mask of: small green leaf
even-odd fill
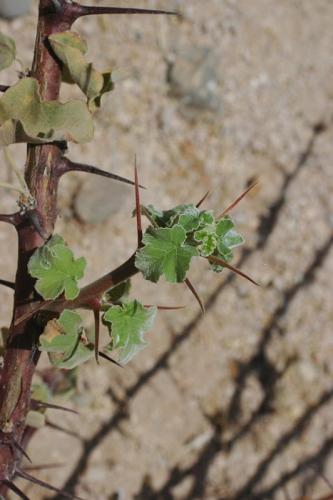
[[[206,257],[207,257],[213,254],[216,248],[217,244],[217,239],[215,235],[213,234],[209,234],[209,233],[202,239],[202,243],[198,246],[198,250],[199,250],[201,256]]]
[[[184,205],[179,205],[170,210],[163,211],[155,208],[152,204],[145,207],[143,213],[147,212],[150,219],[154,221],[159,227],[171,227],[177,224],[181,225],[185,230],[187,232],[191,232],[199,227],[200,221],[200,213],[199,209],[192,204],[188,204]]]
[[[4,69],[8,67],[12,64],[15,59],[16,55],[16,45],[14,40],[10,37],[1,33],[0,34],[0,70]]]
[[[216,229],[216,234],[219,236],[223,236],[230,230],[234,227],[234,224],[232,220],[229,216],[227,216],[222,219],[222,220],[218,222]]]
[[[220,240],[219,239],[217,247],[218,253],[215,255],[217,256],[227,261],[228,261],[232,260],[233,256],[232,251]]]
[[[162,210],[156,209],[153,205],[149,205],[147,206],[143,206],[141,211],[143,215],[145,215],[150,221],[154,226],[162,227],[166,227],[169,219]],[[133,216],[134,214],[135,216],[135,210],[134,212]]]
[[[217,241],[216,228],[215,223],[209,223],[202,229],[200,229],[194,233],[194,240],[200,243],[198,250],[201,256],[206,257],[213,254],[216,249],[217,245]],[[210,220],[210,217],[206,219]]]
[[[144,207],[148,212],[153,220],[158,223],[158,221],[162,220],[163,218],[163,211],[159,209],[156,209],[153,205],[149,205],[145,207]]]
[[[144,339],[144,333],[151,328],[157,312],[157,307],[144,308],[137,300],[118,306],[113,306],[104,314],[104,321],[111,324],[110,330],[112,338],[112,347],[116,349],[120,348],[120,362],[125,364],[131,360],[139,351],[145,347],[146,343]]]
[[[244,239],[240,234],[235,231],[231,229],[227,232],[223,238],[223,243],[229,248],[234,248],[244,243]]]
[[[92,357],[94,353],[94,346],[88,343],[84,343],[82,337],[83,332],[82,319],[76,312],[68,310],[64,310],[58,320],[54,319],[48,322],[43,333],[39,338],[40,345],[38,350],[47,352],[52,365],[65,369],[72,369],[86,361]]]
[[[163,217],[165,220],[168,227],[174,226],[175,224],[179,224],[188,232],[193,230],[199,227],[199,219],[200,213],[199,209],[192,204],[187,204],[183,205],[179,205],[170,210],[164,211],[163,213]],[[182,223],[179,221],[182,220]]]
[[[38,82],[33,78],[22,78],[18,83],[8,89],[0,99],[0,146],[6,146],[10,144],[23,142],[32,143],[42,143],[54,141],[70,141],[81,143],[90,141],[93,136],[93,127],[92,116],[86,104],[80,101],[70,101],[63,104],[56,101],[41,101]]]
[[[212,211],[204,211],[200,213],[200,226],[205,226],[211,224],[213,224],[215,219]]]
[[[56,235],[50,239],[50,241],[40,248],[36,250],[29,260],[28,267],[29,274],[38,280],[34,286],[37,291],[45,300],[58,298],[64,291],[66,300],[73,300],[79,295],[79,288],[76,282],[83,277],[86,265],[86,261],[83,257],[75,259],[73,253],[60,236]]]
[[[198,228],[200,224],[200,219],[198,214],[185,214],[187,213],[180,215],[178,223],[181,226],[185,229],[186,233],[192,232]]]
[[[66,334],[71,335],[69,336],[77,335],[77,333],[82,327],[82,319],[80,315],[74,311],[66,310],[64,310],[57,321],[58,323]]]
[[[135,265],[143,274],[146,280],[157,282],[163,273],[167,281],[175,283],[184,281],[190,264],[191,258],[199,254],[195,247],[186,243],[186,233],[183,227],[176,225],[171,228],[150,228],[143,237],[143,241],[144,247],[138,250],[136,256]]]
[[[49,388],[46,383],[40,382],[32,385],[31,398],[45,403],[49,402],[51,398],[51,392]],[[34,410],[29,411],[26,421],[26,425],[38,429],[44,426],[46,418],[45,413],[45,408],[41,407],[40,409]]]
[[[85,41],[81,38],[79,34],[71,31],[60,32],[49,36],[49,41],[55,53],[65,66],[66,72],[66,81],[68,81],[68,75],[73,82],[77,84],[87,97],[89,108],[92,112],[101,105],[101,98],[104,93],[111,91],[114,87],[111,76],[111,72],[101,73],[96,70],[91,63],[86,62],[84,55],[87,53],[87,46]]]

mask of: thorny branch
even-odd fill
[[[34,281],[28,273],[27,264],[34,250],[43,245],[52,234],[57,215],[57,197],[58,183],[62,174],[72,170],[83,171],[131,183],[124,179],[91,166],[76,164],[64,159],[63,143],[48,143],[41,145],[28,144],[25,172],[25,179],[28,189],[35,201],[34,209],[26,212],[9,215],[0,215],[0,221],[12,224],[16,229],[18,237],[18,260],[15,284],[3,280],[0,284],[14,289],[14,300],[12,321],[5,352],[0,384],[0,495],[4,495],[9,488],[21,498],[28,498],[13,482],[15,475],[55,491],[59,490],[37,480],[20,469],[20,463],[29,435],[29,428],[25,428],[25,420],[29,410],[35,405],[30,396],[32,379],[39,359],[39,352],[35,344],[45,325],[31,314],[31,305],[36,299],[34,288]],[[39,12],[34,57],[31,74],[39,82],[41,98],[48,101],[58,100],[61,81],[62,66],[53,53],[47,41],[49,35],[69,30],[74,22],[82,16],[105,14],[174,14],[163,10],[156,11],[141,9],[81,6],[77,3],[64,0],[39,0]],[[82,290],[76,304],[85,304],[94,299],[111,286],[135,274],[134,258],[132,257],[121,266]],[[68,304],[60,301],[54,309],[54,313],[58,313]],[[0,91],[5,92],[9,86],[0,86]],[[16,321],[28,314],[29,319],[22,321]],[[63,491],[62,496],[68,496]]]

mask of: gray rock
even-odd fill
[[[0,16],[7,18],[11,18],[19,16],[26,14],[29,10],[31,6],[31,0],[0,0]]]
[[[126,204],[128,199],[133,193],[132,187],[119,182],[99,177],[91,177],[91,178],[83,183],[74,201],[74,213],[81,221],[92,224],[96,224],[106,221],[112,215],[120,211],[125,202]]]
[[[167,73],[167,80],[170,86],[170,94],[174,97],[181,99],[182,108],[190,108],[195,111],[211,111],[219,113],[222,109],[222,97],[217,70],[218,61],[214,52],[210,48],[204,47],[191,47],[175,55],[174,61],[169,63]]]

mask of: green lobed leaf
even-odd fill
[[[101,73],[96,70],[91,63],[88,63],[84,57],[87,51],[87,46],[85,41],[81,38],[79,34],[72,31],[67,31],[50,35],[48,39],[55,53],[65,66],[67,76],[66,81],[70,80],[78,85],[87,97],[89,109],[92,111],[100,107],[102,95],[112,90],[114,86],[112,81],[111,72]]]
[[[38,80],[30,78],[23,78],[16,84],[8,89],[0,99],[0,146],[6,146],[10,144],[23,142],[32,143],[42,143],[54,141],[70,141],[78,143],[89,142],[93,136],[93,127],[92,116],[84,102],[74,100],[63,104],[56,101],[42,101],[40,96]]]
[[[68,310],[64,310],[58,320],[54,319],[48,322],[43,333],[39,338],[40,345],[38,350],[47,352],[52,365],[64,369],[72,369],[90,359],[94,354],[94,346],[90,343],[85,344],[82,339],[83,328],[81,316],[76,312]]]
[[[144,207],[143,213],[147,212],[147,214],[151,220],[155,222],[159,227],[171,227],[177,224],[181,225],[185,230],[186,232],[190,232],[199,227],[200,221],[200,213],[199,209],[192,204],[188,204],[184,205],[179,205],[170,210],[163,211],[155,208],[152,204]]]
[[[185,230],[187,232],[191,231],[199,227],[199,221],[200,211],[192,204],[186,204],[182,205],[179,205],[170,210],[164,211],[163,216],[166,226],[171,227],[177,224],[181,225]]]
[[[223,237],[223,242],[229,249],[234,248],[244,243],[244,238],[238,233],[232,229],[231,228]]]
[[[146,343],[144,339],[144,333],[151,328],[157,312],[157,307],[144,308],[138,301],[135,300],[119,306],[113,306],[105,313],[103,318],[105,322],[110,323],[110,330],[112,338],[112,347],[116,349],[120,348],[120,362],[125,364],[131,360],[137,353],[145,347]]]
[[[191,232],[199,228],[200,223],[200,219],[199,214],[194,214],[184,213],[179,216],[178,224],[184,228],[186,232],[187,233]]]
[[[215,220],[214,216],[213,211],[209,210],[207,211],[202,211],[200,214],[200,226],[203,227],[207,225],[213,224]]]
[[[226,216],[217,223],[216,228],[216,234],[221,237],[221,236],[225,236],[233,227],[234,229],[234,223],[230,217],[231,216]]]
[[[159,209],[157,209],[152,205],[151,204],[149,205],[144,207],[145,211],[146,209],[152,220],[153,220],[160,226],[162,226],[163,218],[163,211]]]
[[[1,33],[0,34],[0,70],[2,70],[8,67],[12,64],[15,59],[16,55],[16,45],[15,40],[8,36]]]
[[[177,224],[171,228],[149,228],[143,237],[143,241],[144,247],[138,250],[136,254],[135,265],[143,274],[146,279],[154,282],[158,281],[162,274],[164,275],[166,280],[173,283],[184,281],[190,264],[191,258],[198,255],[197,249],[193,246],[186,243],[186,233],[183,227]]]
[[[203,228],[195,231],[193,236],[195,241],[199,243],[198,250],[201,256],[206,257],[213,254],[217,247],[218,237],[216,233],[216,225],[213,221],[213,223],[209,223],[203,226]],[[210,216],[207,220],[211,220]]]
[[[234,223],[230,217],[226,216],[221,220],[217,223],[216,233],[218,236],[217,245],[217,249],[214,255],[228,262],[232,260],[233,256],[232,249],[244,243],[244,238],[238,233],[234,229]],[[221,272],[225,267],[215,264],[211,264],[211,267],[214,272]]]
[[[75,260],[72,250],[68,247],[60,236],[56,235],[51,238],[49,242],[36,250],[29,260],[28,267],[29,274],[36,279],[35,289],[45,300],[58,298],[64,292],[66,300],[73,300],[79,295],[79,289],[77,282],[83,277],[86,264],[86,260],[82,257]]]
[[[217,239],[215,235],[216,234],[208,233],[201,239],[202,243],[198,246],[198,250],[199,250],[201,256],[206,257],[207,257],[213,254],[216,249],[217,245]]]

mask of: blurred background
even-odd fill
[[[69,157],[133,178],[134,155],[138,162],[140,181],[149,188],[141,200],[166,209],[178,204],[198,201],[208,189],[211,193],[204,208],[222,209],[255,179],[260,184],[234,211],[233,215],[246,241],[246,247],[237,251],[236,264],[262,284],[258,288],[225,270],[220,276],[209,272],[204,262],[191,270],[190,277],[207,307],[204,318],[185,286],[154,285],[135,277],[131,295],[146,303],[187,306],[181,312],[161,312],[153,330],[147,337],[149,344],[125,369],[92,361],[70,376],[58,375],[58,400],[81,412],[79,417],[49,410],[49,426],[38,431],[27,450],[35,465],[55,465],[32,473],[84,498],[101,500],[122,499],[240,499],[315,500],[332,494],[333,464],[332,210],[333,96],[333,3],[329,0],[150,0],[131,1],[112,1],[114,6],[178,9],[183,17],[107,16],[81,19],[74,27],[89,43],[89,57],[99,70],[115,69],[121,79],[97,116],[94,142],[83,146],[70,145]],[[57,228],[77,254],[88,258],[86,283],[120,264],[135,249],[135,221],[130,217],[134,204],[133,189],[110,181],[88,178],[83,174],[70,174],[62,180],[59,195],[59,217]],[[35,0],[26,16],[0,21],[0,30],[14,37],[23,67],[31,66],[38,4]],[[13,229],[0,225],[1,255],[0,265],[1,279],[14,279],[16,238]],[[8,326],[11,315],[12,293],[2,288],[0,306],[1,326]],[[60,498],[31,485],[19,484],[31,499]],[[5,213],[16,209],[15,195],[1,189],[0,208]],[[23,170],[26,147],[19,145],[8,149]],[[9,84],[16,80],[18,67],[1,73],[1,84]],[[1,181],[11,181],[14,177],[2,154]],[[62,97],[81,96],[78,89],[64,88]]]

